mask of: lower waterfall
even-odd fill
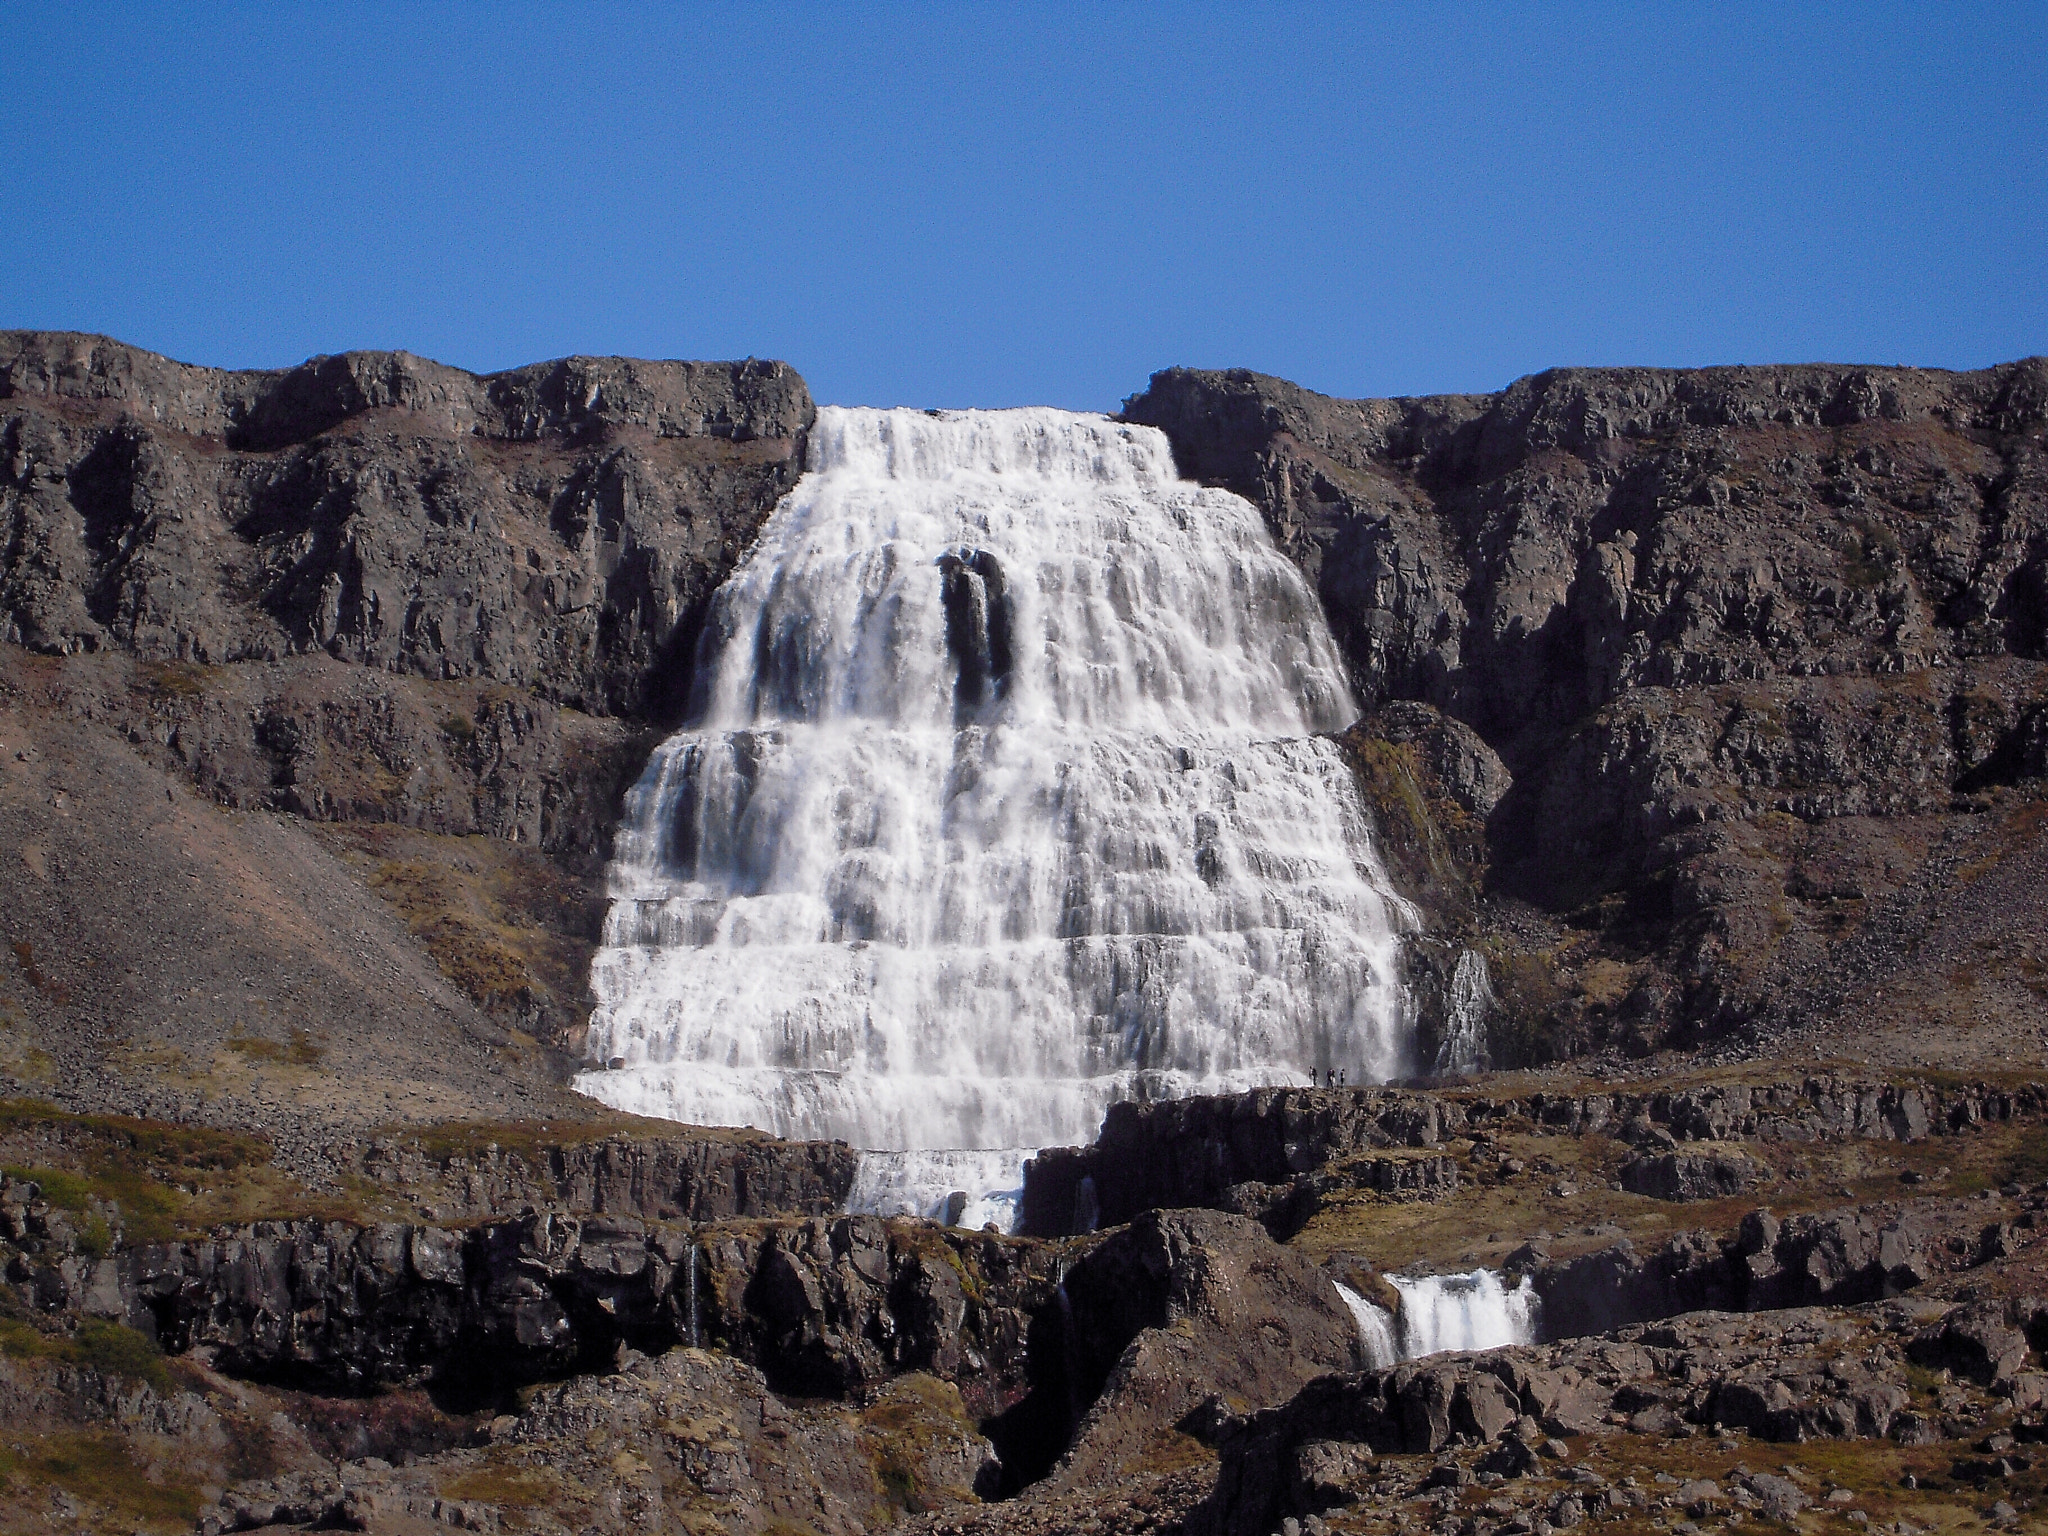
[[[1333,1282],[1354,1317],[1361,1343],[1366,1369],[1380,1369],[1398,1362],[1402,1357],[1394,1330],[1394,1319],[1387,1311],[1340,1282]]]
[[[783,1136],[841,1138],[866,1151],[855,1208],[1008,1221],[1022,1158],[1038,1147],[1090,1141],[1111,1102],[1304,1082],[1335,1067],[1372,1082],[1409,1069],[1397,936],[1413,919],[1384,876],[1352,774],[1329,734],[1358,713],[1317,600],[1246,500],[1180,480],[1158,431],[1061,411],[933,412],[823,408],[810,437],[807,470],[714,601],[698,654],[691,725],[661,744],[631,796],[616,847],[582,1091],[618,1108],[698,1124],[751,1125]]]
[[[1496,1271],[1477,1269],[1468,1274],[1388,1278],[1401,1296],[1398,1311],[1392,1314],[1340,1283],[1336,1286],[1356,1320],[1368,1369],[1444,1352],[1483,1350],[1536,1342],[1540,1301],[1528,1276],[1510,1290]]]

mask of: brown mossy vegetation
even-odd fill
[[[10,1491],[32,1492],[40,1485],[55,1485],[91,1509],[102,1509],[122,1523],[118,1529],[135,1530],[137,1521],[157,1530],[189,1530],[199,1517],[203,1502],[197,1485],[153,1477],[127,1442],[108,1430],[66,1430],[0,1442],[0,1480]]]
[[[480,1007],[504,1021],[521,1021],[538,1014],[550,1015],[557,1035],[588,1013],[587,968],[602,927],[602,892],[537,851],[490,837],[431,834],[388,825],[359,823],[322,826],[319,833],[387,904],[421,943],[445,977]]]
[[[553,1470],[543,1466],[490,1462],[485,1465],[469,1467],[439,1483],[439,1492],[445,1497],[466,1501],[478,1501],[510,1508],[546,1507],[559,1497],[561,1490],[560,1478]]]
[[[188,701],[205,697],[218,676],[219,669],[188,661],[169,660],[139,662],[135,675],[143,690],[154,697],[165,700]]]
[[[1453,802],[1431,791],[1431,780],[1413,745],[1371,737],[1361,726],[1337,738],[1368,806],[1374,811],[1379,850],[1399,888],[1443,919],[1467,916],[1485,879],[1487,853],[1484,823]]]
[[[314,1218],[359,1221],[389,1220],[410,1214],[410,1204],[353,1176],[344,1176],[336,1190],[312,1191],[273,1165],[270,1144],[246,1134],[120,1116],[75,1114],[38,1100],[0,1100],[0,1166],[12,1177],[34,1181],[50,1204],[82,1218],[81,1236],[92,1238],[94,1221],[105,1224],[105,1245],[162,1242],[200,1235],[216,1224],[266,1219]]]
[[[276,1065],[307,1067],[316,1066],[326,1054],[325,1048],[313,1032],[302,1027],[294,1026],[289,1029],[287,1041],[282,1042],[263,1036],[250,1035],[237,1030],[227,1041],[228,1049],[250,1061]]]
[[[899,1514],[917,1514],[973,1496],[970,1488],[927,1486],[924,1471],[937,1445],[976,1434],[957,1386],[920,1372],[892,1380],[858,1416],[875,1480],[878,1518],[884,1523]]]
[[[154,1341],[125,1325],[100,1319],[80,1320],[75,1329],[66,1329],[66,1318],[37,1318],[25,1313],[11,1303],[0,1314],[0,1354],[15,1359],[44,1359],[90,1368],[111,1379],[127,1385],[144,1384],[164,1396],[173,1385],[162,1354]]]
[[[1625,1192],[1613,1186],[1634,1150],[1609,1136],[1501,1132],[1479,1148],[1461,1138],[1441,1149],[1459,1160],[1460,1188],[1437,1201],[1403,1201],[1341,1188],[1325,1196],[1320,1210],[1290,1242],[1320,1260],[1348,1255],[1389,1270],[1416,1265],[1439,1271],[1499,1264],[1526,1239],[1544,1233],[1553,1259],[1603,1248],[1624,1237],[1646,1253],[1682,1231],[1732,1232],[1746,1213],[1763,1206],[1782,1216],[1913,1196],[1968,1196],[2016,1181],[2027,1185],[2048,1179],[2048,1152],[2036,1124],[2014,1122],[1977,1126],[1961,1133],[1911,1142],[1713,1143],[1714,1150],[1744,1154],[1768,1172],[1761,1182],[1738,1194],[1718,1199],[1678,1202]],[[1344,1165],[1330,1170],[1342,1185]]]

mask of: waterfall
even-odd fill
[[[1491,1064],[1487,1025],[1495,1003],[1487,963],[1480,951],[1468,949],[1461,953],[1452,973],[1446,1010],[1446,1025],[1434,1069],[1439,1077],[1486,1069]]]
[[[692,1239],[687,1251],[687,1316],[688,1340],[691,1348],[700,1347],[700,1306],[697,1280],[698,1262],[698,1246]]]
[[[1402,1357],[1396,1339],[1393,1319],[1385,1310],[1340,1282],[1333,1282],[1354,1317],[1361,1342],[1366,1369],[1380,1369],[1398,1362]]]
[[[1535,1342],[1539,1300],[1527,1276],[1509,1291],[1496,1271],[1478,1269],[1464,1275],[1442,1275],[1417,1278],[1389,1277],[1402,1297],[1396,1320],[1401,1358],[1410,1359],[1446,1351],[1480,1350]]]
[[[690,1239],[690,1256],[687,1263],[691,1270],[686,1283],[690,1288],[690,1349],[698,1348],[698,1329],[696,1329],[696,1239]]]
[[[850,1209],[888,1216],[923,1216],[974,1229],[992,1223],[1006,1232],[1012,1229],[1023,1192],[1023,1165],[1034,1149],[930,1149],[918,1151],[869,1151],[863,1155],[847,1202]]]
[[[1535,1342],[1539,1300],[1527,1276],[1512,1290],[1506,1289],[1498,1272],[1481,1269],[1464,1275],[1441,1275],[1416,1278],[1388,1277],[1400,1294],[1399,1311],[1393,1315],[1340,1282],[1333,1282],[1354,1316],[1368,1370],[1441,1352],[1481,1350]]]
[[[751,555],[716,595],[699,650],[691,724],[661,745],[629,799],[610,874],[612,902],[591,983],[597,1000],[579,1089],[618,1108],[698,1124],[750,1125],[788,1137],[837,1137],[874,1153],[1011,1152],[1091,1140],[1111,1102],[1288,1083],[1340,1066],[1368,1083],[1409,1069],[1395,945],[1411,916],[1385,880],[1350,771],[1327,734],[1357,713],[1318,602],[1246,500],[1180,480],[1158,431],[1049,409],[942,413],[824,408],[811,435],[807,473],[770,516]],[[998,1214],[1011,1163],[914,1157],[872,1167],[861,1196],[929,1213],[955,1191]]]

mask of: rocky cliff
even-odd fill
[[[1906,1536],[1972,1519],[2010,1531],[2048,1494],[2042,1044],[2048,977],[2048,366],[2036,359],[1973,375],[1843,368],[1552,372],[1488,397],[1346,403],[1251,374],[1162,373],[1126,412],[1167,431],[1184,471],[1251,496],[1328,607],[1366,713],[1343,736],[1391,869],[1426,918],[1407,955],[1428,1047],[1477,1021],[1480,1062],[1566,1064],[1477,1083],[1279,1090],[1116,1108],[1095,1146],[1045,1152],[1026,1183],[1026,1236],[839,1215],[855,1166],[848,1148],[634,1123],[565,1093],[619,797],[679,709],[703,607],[800,467],[810,398],[785,365],[572,359],[480,378],[400,354],[350,354],[264,374],[195,369],[93,337],[7,333],[0,365],[0,1088],[149,1121],[0,1100],[0,1523],[25,1528],[789,1532],[1349,1531],[1534,1536],[1584,1525],[1833,1518]],[[1483,1266],[1528,1277],[1547,1342],[1381,1367],[1339,1287],[1402,1308],[1401,1280]]]
[[[1446,933],[1483,940],[1503,983],[1496,1055],[1524,1059],[1618,1044],[1638,1051],[1733,1030],[1774,1037],[1845,1009],[1856,1013],[1864,1046],[1911,1059],[1913,1021],[1933,1013],[1958,1047],[1998,1061],[2039,1003],[2048,932],[2014,900],[2041,880],[2039,788],[2048,763],[2048,361],[2035,358],[1976,373],[1840,367],[1547,371],[1495,395],[1346,402],[1256,374],[1165,371],[1124,412],[1167,431],[1184,472],[1248,495],[1318,588],[1368,711],[1360,764]],[[1969,956],[1974,980],[1959,988],[1925,985],[1925,969],[1956,970]]]
[[[11,331],[0,335],[0,813],[19,858],[0,859],[0,917],[16,959],[0,1025],[25,1037],[0,1063],[14,1087],[72,1104],[245,1126],[291,1142],[304,1124],[583,1113],[558,1087],[589,1010],[588,965],[603,911],[601,876],[619,806],[659,728],[687,704],[692,649],[706,604],[800,468],[813,402],[787,365],[571,358],[481,378],[402,353],[351,353],[272,372],[189,367],[100,337]],[[276,1068],[309,1065],[344,1050],[369,1092],[322,1096]],[[281,913],[303,910],[297,960],[275,938]],[[116,869],[130,900],[108,900],[103,880]]]
[[[802,380],[784,363],[666,363],[577,357],[481,378],[402,353],[350,353],[279,371],[234,373],[186,366],[97,336],[0,332],[0,451],[6,455],[5,562],[0,568],[0,635],[35,650],[63,654],[117,647],[147,659],[219,664],[317,653],[419,678],[492,680],[597,714],[633,713],[677,701],[697,617],[796,472],[814,408]]]

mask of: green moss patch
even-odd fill
[[[100,1320],[87,1320],[73,1333],[43,1330],[24,1317],[0,1317],[0,1353],[15,1359],[44,1359],[90,1368],[123,1383],[147,1385],[160,1395],[168,1395],[173,1388],[161,1351],[153,1340],[121,1324]]]

